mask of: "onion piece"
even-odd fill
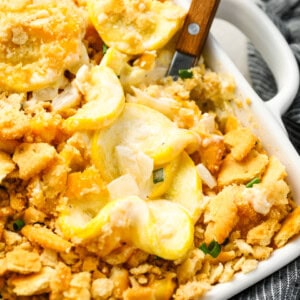
[[[52,101],[52,110],[55,112],[61,112],[68,109],[73,108],[74,108],[79,105],[81,100],[81,96],[77,88],[72,85],[68,85],[62,93],[58,94]]]
[[[139,188],[134,178],[131,174],[125,174],[110,182],[107,186],[108,192],[109,190],[110,198],[113,200],[119,200],[117,199],[123,198],[134,195],[138,196],[140,192]]]
[[[216,179],[214,177],[206,167],[201,163],[199,163],[196,167],[199,174],[204,183],[210,188],[212,189],[213,188],[217,185]]]

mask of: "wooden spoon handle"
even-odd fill
[[[187,16],[176,46],[176,50],[190,55],[198,57],[201,53],[211,26],[213,20],[220,0],[192,0],[189,11]]]

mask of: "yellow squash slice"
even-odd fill
[[[198,173],[195,165],[193,161],[190,157],[186,152],[182,152],[177,159],[179,160],[177,169],[174,173],[174,177],[171,184],[170,188],[166,191],[165,198],[171,201],[179,204],[183,206],[188,211],[195,224],[200,216],[202,212],[201,204],[202,200],[202,184],[201,179]]]
[[[87,82],[83,85],[82,89],[86,102],[82,107],[78,109],[76,113],[65,121],[66,128],[71,131],[82,130],[95,130],[110,125],[119,116],[123,109],[125,104],[125,98],[122,86],[117,76],[111,68],[102,66],[95,66],[90,69],[92,70],[87,70]]]
[[[177,157],[167,164],[166,164],[155,169],[151,178],[152,183],[150,187],[150,194],[147,196],[151,199],[155,199],[160,198],[169,190],[176,173],[180,160],[180,155]],[[161,178],[157,179],[156,178],[157,176],[161,176]]]
[[[182,25],[187,11],[176,5],[171,1],[145,0],[139,0],[135,1],[129,0],[108,0],[104,1],[98,0],[88,0],[88,7],[89,15],[102,40],[110,47],[114,46],[122,52],[129,54],[140,54],[148,50],[153,50],[161,48],[169,41]]]
[[[122,70],[126,65],[127,68],[127,65],[132,57],[132,56],[121,52],[114,47],[109,47],[111,48],[108,48],[100,63],[100,66],[104,66],[109,67],[119,76],[120,75]],[[130,67],[129,64],[128,67]]]
[[[118,165],[118,146],[127,147],[138,153],[141,152],[153,159],[155,165],[161,165],[171,161],[188,146],[193,145],[198,143],[197,138],[193,132],[188,130],[179,128],[163,114],[155,110],[143,105],[132,103],[126,103],[123,113],[120,116],[111,126],[103,129],[96,132],[92,140],[92,149],[91,153],[93,162],[98,168],[104,178],[108,181],[110,181],[122,175]]]
[[[194,231],[193,222],[188,213],[179,205],[167,200],[155,200],[147,202],[147,203],[154,220],[153,227],[151,233],[152,253],[157,255],[162,258],[174,260],[184,257],[193,245],[193,235]]]
[[[146,51],[141,55],[137,57],[120,52],[116,47],[110,47],[106,52],[101,61],[100,66],[106,66],[112,68],[119,78],[125,92],[132,92],[134,86],[138,86],[141,84],[145,84],[156,81],[165,75],[170,62],[169,62],[162,66],[162,60],[161,56],[163,51]]]
[[[108,246],[103,248],[111,247],[111,241],[116,241],[125,242],[134,246],[148,253],[167,259],[174,260],[184,257],[193,245],[193,223],[187,212],[179,205],[166,200],[161,200],[145,201],[136,196],[129,196],[129,197],[110,202],[104,206],[94,218],[84,221],[83,211],[78,210],[76,214],[66,214],[67,210],[57,219],[57,226],[62,233],[67,238],[71,238],[74,243],[82,243],[98,237],[110,235],[107,240]]]
[[[82,41],[85,32],[86,26],[85,14],[70,0],[58,1],[60,0],[44,1],[12,1],[0,0],[0,90],[5,90],[23,92],[44,88],[50,85],[55,85],[63,77],[65,69],[72,71],[80,66],[83,61],[87,61],[87,53]]]

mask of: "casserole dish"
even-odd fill
[[[197,299],[204,295],[209,299],[223,299],[231,296],[272,272],[298,255],[299,239],[291,240],[288,245],[270,256],[273,250],[283,246],[288,239],[300,232],[300,207],[294,204],[286,178],[288,172],[294,198],[299,201],[299,190],[296,184],[298,156],[288,140],[280,121],[280,114],[291,101],[298,83],[297,70],[287,47],[256,7],[236,1],[224,1],[218,15],[231,21],[231,10],[249,13],[251,26],[258,17],[266,35],[275,37],[276,44],[270,41],[269,51],[278,48],[275,56],[269,55],[262,45],[261,50],[271,61],[280,82],[278,96],[271,100],[268,109],[247,84],[211,36],[204,52],[198,66],[191,70],[183,69],[177,81],[165,76],[173,52],[163,46],[178,31],[186,15],[185,11],[170,1],[133,0],[83,1],[64,0],[26,1],[17,7],[0,2],[4,17],[9,16],[6,34],[0,53],[1,67],[5,70],[0,77],[1,100],[0,119],[0,156],[2,173],[0,216],[0,298],[9,299],[27,298],[48,299],[175,299],[180,300]],[[26,56],[32,48],[38,49],[34,62]],[[285,75],[275,62],[287,60]],[[40,52],[46,53],[47,65]],[[239,271],[248,274],[234,276]],[[286,165],[287,172],[277,157]],[[259,266],[257,271],[248,273]]]
[[[237,26],[253,43],[260,52],[273,73],[278,87],[278,92],[273,98],[266,102],[262,101],[210,33],[203,54],[205,62],[210,68],[217,72],[231,74],[236,82],[238,98],[242,99],[244,108],[235,107],[236,114],[243,124],[251,128],[261,140],[264,146],[269,153],[278,157],[286,167],[289,183],[292,189],[294,198],[297,204],[300,204],[300,192],[299,177],[300,157],[289,140],[280,117],[289,107],[299,87],[299,73],[296,61],[287,44],[277,29],[264,13],[252,1],[222,0],[217,12],[217,18],[223,19]],[[231,297],[281,268],[299,256],[300,252],[300,236],[282,248],[275,250],[271,257],[265,261],[260,262],[257,269],[247,274],[237,274],[232,281],[214,286],[202,299],[226,299]],[[187,8],[190,1],[176,1]],[[246,105],[246,99],[251,99],[251,105]]]

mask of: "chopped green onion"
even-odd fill
[[[164,180],[164,169],[162,168],[158,169],[153,171],[153,183],[155,184],[161,182],[165,181]]]
[[[201,250],[206,254],[208,254],[215,258],[220,254],[221,250],[221,246],[217,242],[213,240],[208,246],[204,243],[201,244],[199,248]]]
[[[14,221],[13,224],[13,228],[15,231],[19,231],[25,226],[25,222],[23,220],[19,219],[18,219]]]
[[[106,53],[108,49],[108,46],[105,44],[102,45],[102,50],[103,54],[107,54]]]
[[[256,184],[260,183],[260,179],[256,177],[256,178],[253,179],[245,185],[247,186],[245,187],[249,188],[253,187],[254,184]]]
[[[204,243],[202,243],[199,247],[200,251],[201,250],[206,254],[210,253],[209,252],[209,251],[206,244]]]
[[[178,72],[179,77],[183,79],[190,78],[194,77],[193,76],[193,72],[191,70],[185,69],[180,69]]]

